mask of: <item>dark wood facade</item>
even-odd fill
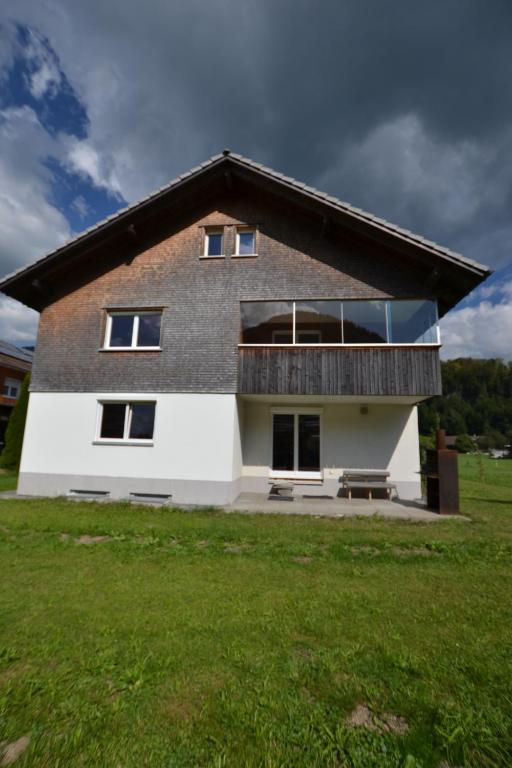
[[[200,210],[174,232],[161,230],[151,247],[144,246],[129,260],[123,252],[111,256],[110,269],[90,267],[88,274],[70,273],[61,289],[62,295],[45,308],[41,316],[31,391],[237,393],[242,301],[320,298],[382,299],[430,296],[423,288],[421,272],[403,267],[390,253],[334,238],[321,237],[320,229],[263,195],[249,189],[243,193],[218,195],[217,207]],[[161,352],[101,352],[107,309],[163,307]],[[236,225],[258,223],[258,255],[252,258],[233,257]],[[224,226],[226,257],[211,259],[200,258],[204,226]],[[391,374],[388,385],[395,391]],[[276,349],[267,353],[274,360]]]
[[[239,347],[238,390],[241,394],[274,395],[350,395],[373,396],[408,396],[427,397],[441,394],[441,376],[438,347],[386,347],[351,348],[335,347],[304,348],[270,347]]]

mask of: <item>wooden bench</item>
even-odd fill
[[[389,472],[382,470],[362,470],[360,471],[344,471],[341,481],[343,488],[347,490],[348,499],[351,500],[353,489],[359,489],[368,490],[368,498],[372,501],[372,491],[377,490],[384,490],[388,499],[390,499],[392,491],[397,491],[395,483],[388,482]]]

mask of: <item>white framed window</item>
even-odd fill
[[[161,324],[162,312],[154,310],[137,312],[129,311],[119,311],[109,312],[107,319],[104,349],[115,350],[160,350]]]
[[[224,258],[224,229],[220,227],[218,228],[206,228],[204,235],[204,243],[203,258]]]
[[[238,227],[236,233],[236,245],[235,256],[256,256],[256,232],[255,228],[245,227]]]
[[[2,394],[7,397],[14,399],[16,399],[19,397],[21,386],[21,381],[10,378],[6,378],[3,385]]]
[[[322,478],[321,439],[321,409],[271,409],[271,426],[272,430],[270,476],[275,479],[290,479],[317,480]]]
[[[152,401],[132,401],[128,402],[116,401],[101,401],[99,407],[96,435],[96,442],[146,444],[153,444],[156,403]]]

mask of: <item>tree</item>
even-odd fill
[[[462,434],[457,436],[455,443],[456,450],[460,453],[467,453],[475,451],[475,445],[472,439],[466,434]]]
[[[28,404],[29,392],[30,374],[27,374],[24,379],[21,388],[18,400],[10,416],[5,435],[5,446],[0,457],[0,466],[6,469],[15,470],[19,469]]]

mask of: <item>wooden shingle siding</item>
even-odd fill
[[[136,247],[127,240],[125,245],[88,261],[80,270],[71,270],[52,285],[55,297],[41,313],[31,391],[94,392],[163,392],[236,393],[241,320],[240,301],[316,298],[380,299],[425,296],[424,275],[410,266],[402,267],[399,259],[379,247],[322,234],[321,221],[305,219],[266,195],[238,187],[233,194],[226,193],[200,205],[170,230],[165,220],[151,232],[152,244],[143,239]],[[107,308],[163,307],[161,352],[101,352]],[[313,353],[311,365],[301,372],[307,387],[332,375],[337,381],[346,378],[348,388],[356,377],[358,387],[364,386],[365,370],[350,371],[335,355],[318,361]],[[258,228],[258,254],[256,258],[232,258],[237,224],[254,223]],[[225,226],[226,259],[200,259],[204,226]],[[276,360],[272,357],[262,375],[276,386],[275,377],[295,377],[288,369],[275,373]],[[388,373],[391,387],[395,373],[391,368]]]
[[[267,347],[253,348],[239,348],[238,391],[243,394],[302,395],[347,395],[432,396],[441,394],[441,376],[438,349],[429,347],[421,348],[398,347],[382,348],[287,348]]]

